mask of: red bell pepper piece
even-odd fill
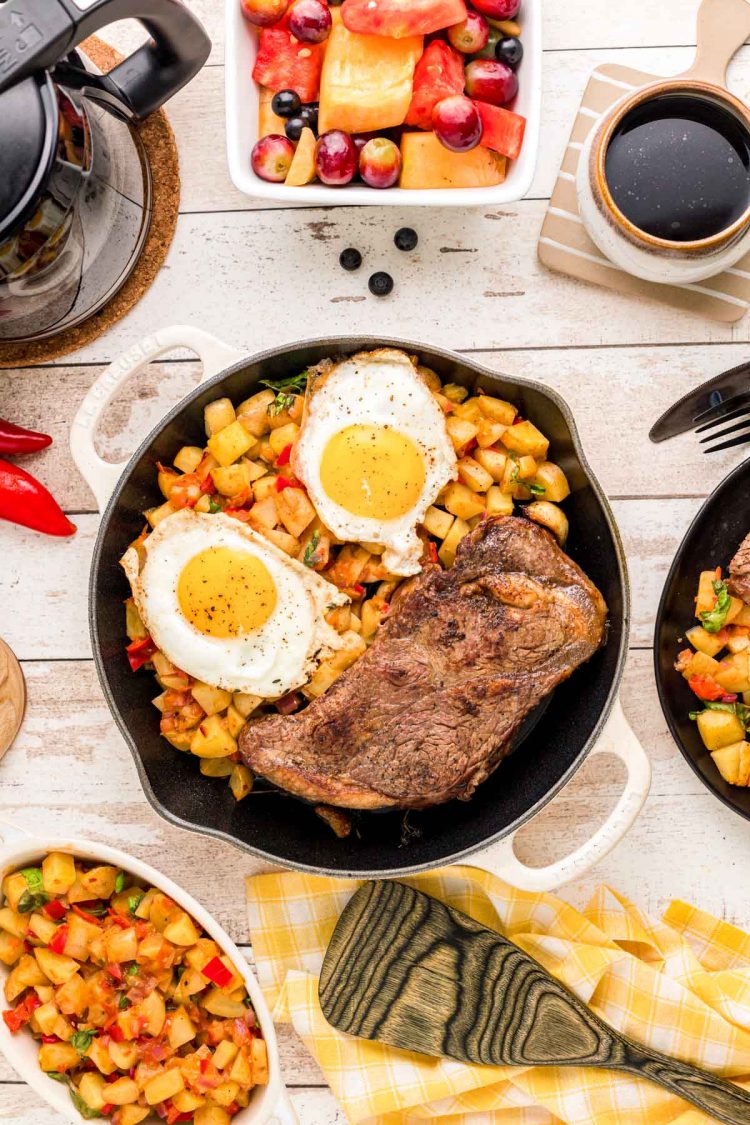
[[[157,647],[150,636],[134,640],[126,648],[126,652],[132,671],[136,671],[150,660],[153,655],[158,651]]]
[[[318,97],[323,59],[323,52],[320,45],[301,42],[291,35],[290,31],[282,27],[271,27],[261,30],[258,52],[252,76],[257,83],[276,92],[285,89],[295,90],[304,104],[315,101]]]
[[[406,118],[406,123],[427,130],[432,130],[432,110],[439,101],[449,96],[463,93],[465,80],[463,56],[443,40],[434,40],[426,48],[416,66],[414,74],[412,99]]]
[[[276,492],[281,492],[288,488],[298,487],[297,482],[293,479],[281,475],[276,478],[275,486]]]
[[[117,1023],[113,1023],[108,1029],[108,1033],[111,1039],[116,1043],[120,1043],[124,1041],[125,1036],[123,1030]]]
[[[57,1036],[53,1034],[48,1035],[42,1035],[42,1043],[49,1044],[58,1043],[62,1040]]]
[[[233,975],[218,957],[214,957],[202,968],[201,973],[220,988],[224,988],[233,980]]]
[[[53,920],[58,921],[62,919],[67,914],[67,907],[58,899],[53,899],[43,905],[43,913]]]
[[[483,129],[480,144],[511,159],[517,159],[522,147],[526,125],[526,118],[512,111],[481,101],[473,101],[482,119]]]
[[[341,13],[344,24],[350,31],[398,38],[420,35],[427,35],[464,21],[468,15],[464,0],[376,0],[345,0]]]
[[[49,446],[52,442],[52,438],[48,435],[26,429],[0,418],[0,453],[15,455],[20,455],[39,451]]]
[[[36,1009],[41,1006],[41,1002],[35,992],[30,992],[24,1000],[13,1009],[2,1011],[3,1018],[11,1033],[15,1034],[30,1021],[31,1016]]]
[[[291,443],[284,447],[278,456],[275,463],[278,468],[289,464],[292,447]]]
[[[105,967],[108,974],[118,983],[123,981],[124,975],[121,966],[116,963],[107,963]]]
[[[58,928],[48,944],[51,951],[58,954],[63,954],[67,940],[69,928],[66,923]]]
[[[688,682],[689,686],[698,697],[705,701],[715,701],[720,699],[725,694],[724,690],[712,677],[696,675],[689,678]]]
[[[429,541],[429,553],[430,561],[434,564],[438,564],[438,552],[437,547],[434,541]]]
[[[0,518],[43,533],[58,537],[65,537],[75,534],[77,528],[65,515],[49,491],[34,477],[18,466],[0,459]]]
[[[204,494],[209,494],[214,492],[215,488],[212,475],[209,473],[200,485],[200,491]]]
[[[99,926],[101,925],[100,919],[84,910],[82,907],[77,904],[72,904],[71,910],[84,920]]]

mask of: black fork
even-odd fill
[[[701,438],[701,444],[708,447],[703,452],[711,453],[750,443],[750,388],[725,398],[716,395],[719,400],[695,417],[696,434],[708,433],[707,437]],[[716,428],[730,422],[735,423],[720,429]],[[710,444],[721,438],[728,439],[715,444]]]

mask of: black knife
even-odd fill
[[[658,443],[693,429],[699,416],[708,410],[718,406],[731,397],[742,391],[750,391],[750,362],[746,362],[727,371],[704,383],[671,406],[658,420],[651,430],[649,436],[652,442]]]

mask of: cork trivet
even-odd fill
[[[604,256],[588,235],[579,214],[576,187],[576,175],[583,145],[590,132],[597,124],[601,114],[627,93],[657,80],[656,76],[618,65],[606,65],[596,69],[591,76],[578,112],[541,232],[538,251],[541,262],[548,267],[571,277],[632,295],[646,297],[725,323],[740,321],[750,306],[750,254],[746,255],[733,267],[698,284],[672,285],[647,282],[627,273]]]
[[[0,759],[4,755],[13,742],[20,728],[24,713],[26,698],[25,682],[19,663],[10,648],[0,638]]]
[[[136,305],[150,288],[163,264],[172,241],[178,216],[180,197],[179,159],[174,135],[164,110],[160,110],[136,127],[151,168],[153,185],[152,218],[149,232],[140,257],[128,279],[108,304],[83,323],[58,335],[30,343],[0,344],[0,368],[31,366],[45,363],[77,350],[101,336]],[[100,71],[107,72],[123,58],[119,53],[95,36],[82,43],[81,50]]]

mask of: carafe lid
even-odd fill
[[[24,80],[0,93],[0,242],[20,228],[33,213],[37,205],[40,193],[52,169],[56,152],[58,129],[58,108],[53,85],[49,75],[43,72]]]

